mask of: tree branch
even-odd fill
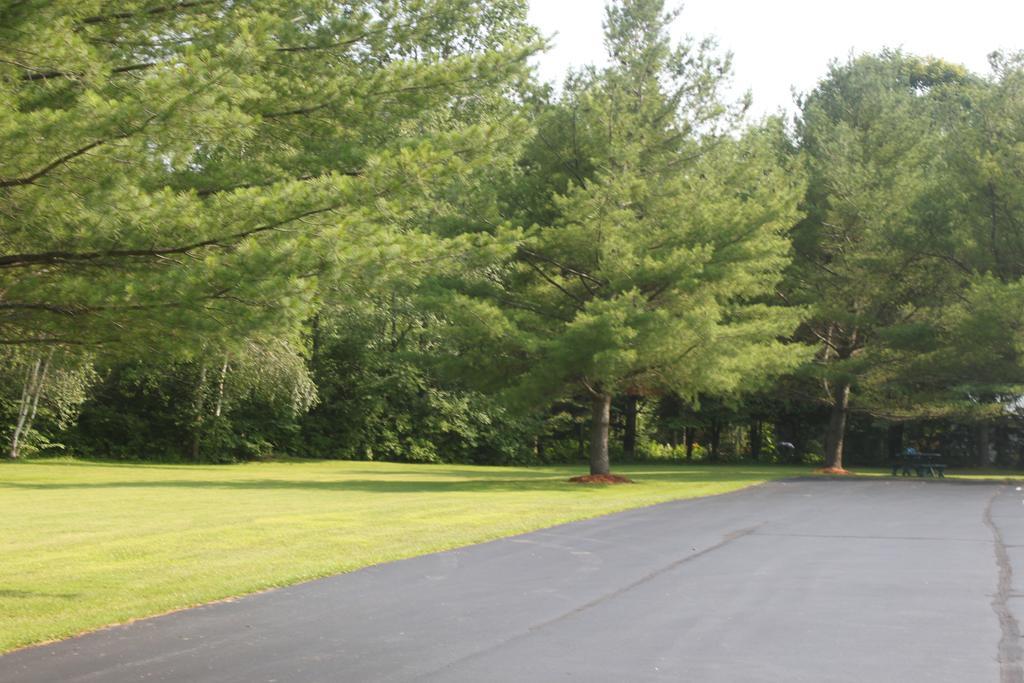
[[[97,140],[64,155],[31,174],[20,178],[6,179],[0,178],[0,187],[11,187],[28,185],[33,183],[59,166],[84,154],[97,147],[116,138],[106,138]]]
[[[585,300],[575,295],[561,285],[555,280],[546,274],[538,265],[531,261],[526,261],[527,265],[537,272],[542,278],[576,303],[581,310],[585,304]]]
[[[57,251],[25,254],[0,255],[0,268],[28,266],[40,264],[53,264],[96,261],[106,259],[145,258],[155,258],[178,254],[185,254],[194,250],[209,247],[225,247],[257,234],[273,230],[294,221],[311,216],[336,210],[341,204],[309,210],[273,223],[226,235],[176,246],[141,249],[118,249],[84,252]]]
[[[151,8],[137,12],[117,12],[108,14],[91,16],[81,19],[79,23],[85,25],[99,24],[136,18],[142,16],[151,16],[209,5],[224,4],[219,0],[186,0],[174,4]]]
[[[259,188],[268,187],[281,182],[299,182],[311,180],[321,177],[326,174],[310,174],[289,178],[284,178],[269,180],[261,182],[243,183],[217,188],[208,188],[196,190],[197,197],[205,198],[213,195],[242,189]],[[361,177],[362,171],[332,171],[333,174],[349,177]]]
[[[44,80],[54,78],[71,78],[80,76],[82,74],[57,70],[51,70],[27,74],[21,76],[21,80],[26,81],[31,81]],[[117,74],[148,69],[157,65],[157,62],[143,62],[115,68],[110,70],[110,74]]]
[[[0,346],[9,345],[49,344],[84,346],[88,343],[78,340],[53,337],[36,337],[34,338],[28,338],[8,339],[0,338]],[[114,340],[101,340],[93,343],[100,344]]]
[[[567,273],[589,280],[599,286],[605,286],[605,282],[586,273],[563,264],[551,258],[520,246],[518,250],[520,254],[546,262],[557,267]]]

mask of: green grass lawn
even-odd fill
[[[346,462],[300,462],[213,466],[121,464],[58,460],[0,464],[0,651],[67,636],[93,628],[398,559],[502,537],[557,524],[669,500],[723,493],[772,479],[810,473],[810,468],[738,466],[633,466],[617,470],[638,480],[633,486],[589,487],[566,483],[579,468],[510,468]]]

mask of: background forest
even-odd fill
[[[528,61],[546,42],[526,20],[526,0],[11,0],[0,5],[0,415],[9,458],[70,454],[83,457],[224,462],[280,456],[501,464],[587,462],[599,474],[617,459],[754,460],[864,465],[883,463],[907,445],[942,451],[952,464],[1024,464],[1024,55],[995,53],[984,75],[935,58],[890,51],[835,62],[793,117],[750,121],[747,101],[729,99],[730,57],[709,38],[672,43],[666,29],[678,16],[659,0],[614,0],[606,10],[605,41],[611,65],[570,73],[558,90],[539,83]]]

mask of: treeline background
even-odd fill
[[[938,58],[890,51],[835,62],[793,116],[749,121],[746,101],[728,99],[729,56],[708,38],[672,43],[666,27],[681,18],[658,0],[619,0],[609,5],[605,28],[611,66],[570,73],[557,91],[538,82],[527,61],[545,42],[527,22],[524,0],[106,2],[20,0],[0,7],[0,414],[10,458],[55,455],[152,460],[227,462],[283,456],[493,464],[587,462],[598,472],[617,459],[785,462],[883,464],[909,445],[942,452],[951,465],[1021,465],[1024,305],[1024,56],[993,53],[990,73],[977,74]]]

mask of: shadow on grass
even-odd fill
[[[20,590],[0,589],[0,599],[7,598],[57,598],[65,600],[78,599],[82,595],[78,593],[51,593],[31,591]]]
[[[440,480],[435,477],[453,476],[452,472],[420,476],[424,473],[398,475],[403,479],[389,478],[374,471],[375,478],[367,479],[360,478],[327,480],[245,479],[224,481],[196,479],[154,479],[126,481],[80,482],[0,482],[0,488],[35,490],[145,489],[247,490],[352,491],[399,494],[404,493],[482,493],[508,491],[566,491],[601,488],[597,486],[584,486],[568,482],[567,477],[578,472],[568,469],[564,471],[544,471],[525,473],[510,479],[507,472],[480,473],[472,478],[449,480]],[[706,470],[629,470],[638,483],[677,484],[739,484],[752,483],[775,477],[760,471],[736,469]]]

